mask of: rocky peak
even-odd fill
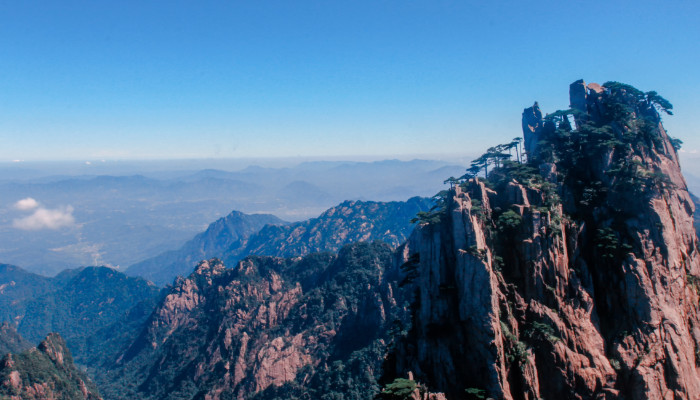
[[[414,326],[395,351],[398,375],[411,371],[433,391],[443,392],[451,399],[461,398],[465,390],[500,399],[562,398],[648,399],[653,398],[700,399],[698,280],[698,242],[692,220],[694,208],[679,168],[674,142],[663,129],[659,112],[670,112],[671,104],[656,94],[615,82],[599,85],[576,81],[570,87],[571,108],[543,116],[537,104],[522,113],[527,163],[502,161],[495,153],[485,157],[493,166],[486,180],[475,177],[458,184],[444,195],[439,215],[424,220],[401,253],[400,263],[417,262],[412,280],[415,289]]]
[[[542,117],[542,113],[537,102],[535,102],[533,106],[528,108],[524,109],[522,116],[522,127],[524,139],[524,146],[525,150],[528,154],[535,153],[541,130],[544,124]]]
[[[46,339],[41,342],[37,348],[40,351],[44,353],[54,362],[59,365],[64,365],[64,360],[67,362],[72,363],[72,359],[68,350],[64,339],[57,333],[51,333],[47,335]]]
[[[216,258],[211,258],[213,259],[200,261],[196,267],[195,266],[194,274],[207,278],[211,278],[222,273],[225,269],[224,264],[220,260]]]

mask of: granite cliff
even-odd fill
[[[679,142],[668,136],[661,123],[660,112],[670,113],[671,104],[654,92],[644,92],[614,81],[599,85],[577,81],[570,86],[570,109],[543,116],[537,104],[523,111],[524,156],[510,162],[504,150],[513,150],[513,144],[493,148],[470,168],[471,173],[453,182],[453,188],[443,193],[442,208],[422,217],[423,221],[399,252],[399,262],[414,291],[412,328],[399,342],[387,363],[386,377],[403,377],[409,370],[432,391],[444,392],[449,399],[477,396],[499,399],[699,399],[700,395],[698,294],[700,267],[697,236],[693,226],[694,205],[688,193],[676,153]],[[491,168],[486,179],[476,176],[484,168]]]

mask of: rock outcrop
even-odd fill
[[[52,333],[37,347],[19,354],[9,354],[0,361],[0,397],[9,400],[60,400],[64,399],[79,400],[98,400],[102,399],[93,383],[81,372],[77,369],[67,348],[65,342],[58,334]]]
[[[700,399],[698,291],[700,267],[697,236],[693,227],[694,206],[681,173],[674,143],[662,127],[659,112],[670,110],[670,104],[653,92],[643,93],[630,86],[612,82],[602,86],[578,81],[571,85],[571,109],[543,117],[537,104],[523,112],[523,126],[528,163],[499,163],[488,176],[488,183],[476,177],[449,190],[438,218],[422,224],[400,250],[399,258],[415,290],[412,330],[398,343],[388,370],[400,376],[411,370],[432,391],[444,392],[450,400],[463,398],[465,393],[482,393],[495,399]]]

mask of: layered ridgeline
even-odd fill
[[[107,399],[169,399],[173,398],[218,399],[246,398],[267,399],[287,399],[305,396],[313,398],[369,399],[380,390],[377,383],[395,322],[407,319],[396,296],[398,271],[393,269],[393,249],[383,242],[349,244],[337,253],[319,253],[290,259],[251,255],[229,270],[217,259],[201,262],[188,278],[179,278],[146,323],[141,333],[113,363],[95,372]]]
[[[37,275],[23,270],[17,266],[0,265],[0,317],[32,344],[38,343],[50,332],[58,332],[66,339],[78,359],[94,356],[95,350],[103,351],[110,346],[119,347],[121,335],[138,326],[147,318],[155,304],[159,293],[159,289],[140,278],[128,277],[122,273],[106,267],[88,267],[72,270],[67,270],[52,278]],[[110,328],[114,324],[118,325],[116,329]]]
[[[245,214],[238,211],[233,212],[209,225],[207,229],[187,242],[179,249],[166,252],[133,265],[128,268],[127,273],[133,276],[141,276],[159,285],[170,284],[177,275],[184,276],[188,275],[199,261],[221,255],[233,245],[240,247],[246,242],[249,236],[257,232],[266,225],[281,225],[287,223],[272,215],[266,214]]]
[[[50,334],[36,347],[17,354],[7,354],[0,361],[0,398],[11,400],[35,400],[54,399],[87,400],[101,400],[102,398],[94,384],[74,365],[70,352],[61,336],[57,334]]]
[[[127,274],[142,276],[160,285],[170,284],[176,276],[187,276],[199,260],[215,257],[223,259],[227,265],[233,265],[248,255],[265,255],[283,257],[302,256],[321,251],[338,251],[343,245],[359,241],[381,240],[395,247],[402,243],[412,231],[411,218],[421,211],[428,211],[433,203],[430,199],[415,197],[405,202],[346,201],[326,211],[318,217],[288,225],[275,217],[264,215],[250,215],[234,212],[210,225],[206,231],[198,235],[178,250],[168,252],[129,267]]]
[[[694,207],[681,174],[676,151],[680,142],[666,135],[658,112],[670,113],[671,104],[653,92],[644,93],[628,85],[608,81],[604,86],[577,81],[570,86],[571,109],[543,116],[537,104],[522,113],[526,162],[508,161],[507,145],[493,148],[474,163],[470,173],[443,194],[442,210],[428,214],[402,250],[405,276],[414,282],[413,328],[399,341],[386,374],[401,377],[410,371],[431,390],[446,393],[448,399],[460,399],[466,395],[504,399],[662,399],[700,399],[698,292],[700,268],[697,237],[693,225]],[[472,176],[488,167],[488,179]]]

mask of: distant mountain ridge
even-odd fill
[[[223,257],[224,262],[230,264],[248,255],[264,255],[282,257],[302,256],[316,252],[328,251],[335,252],[347,244],[362,241],[369,242],[377,240],[383,241],[393,247],[398,247],[409,235],[414,226],[410,221],[418,212],[429,210],[433,203],[431,199],[415,197],[403,202],[346,201],[326,211],[318,217],[284,226],[267,226],[251,237],[244,248],[231,248]]]
[[[248,215],[235,211],[225,218],[215,222],[180,249],[162,254],[134,265],[127,270],[127,274],[143,276],[159,285],[169,284],[178,275],[183,276],[191,272],[198,261],[213,257],[219,257],[230,266],[249,255],[264,255],[284,257],[300,256],[323,251],[338,251],[343,245],[355,242],[381,240],[395,247],[407,238],[412,228],[411,220],[419,211],[427,211],[432,205],[432,199],[415,197],[403,202],[346,201],[327,210],[317,218],[289,224],[271,216]]]
[[[130,266],[126,272],[133,276],[141,276],[152,281],[157,284],[162,285],[170,283],[175,276],[189,274],[196,263],[202,260],[221,255],[233,244],[243,242],[251,235],[267,225],[287,224],[286,222],[272,215],[266,214],[245,214],[238,211],[235,211],[209,225],[207,229],[187,242],[179,249],[166,252]]]
[[[461,173],[463,168],[443,161],[412,160],[408,161],[389,160],[373,162],[311,162],[283,168],[250,167],[240,170],[231,169],[245,167],[239,163],[234,166],[223,162],[149,163],[129,165],[102,164],[84,165],[67,170],[61,164],[44,171],[40,165],[33,175],[22,178],[17,169],[0,166],[0,205],[4,210],[0,217],[0,262],[21,266],[30,271],[52,276],[64,269],[88,265],[106,265],[124,268],[169,250],[176,249],[204,229],[210,223],[234,210],[249,214],[270,213],[289,221],[299,221],[318,216],[323,211],[348,199],[387,201],[404,200],[414,196],[431,196],[441,188],[444,177]],[[33,231],[31,235],[20,235],[12,221],[31,215],[29,211],[18,210],[12,207],[18,200],[32,197],[43,207],[50,209],[72,206],[75,224],[58,230],[46,229]]]

